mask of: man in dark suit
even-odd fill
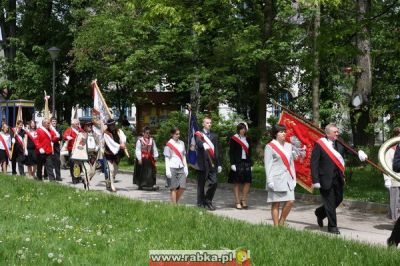
[[[396,222],[390,237],[388,238],[387,242],[388,246],[395,246],[397,247],[400,242],[400,218],[398,218]],[[393,160],[393,165],[392,167],[394,172],[400,172],[400,147],[399,144],[396,148],[396,149]]]
[[[52,157],[51,162],[52,162],[50,168],[51,166],[52,172],[54,169],[56,180],[57,181],[62,181],[61,177],[61,173],[60,171],[61,167],[60,152],[60,139],[62,135],[62,133],[57,124],[57,120],[56,116],[51,118],[51,123],[50,128],[55,134],[58,138],[58,140],[54,142],[53,147],[54,152],[51,157]]]
[[[219,159],[218,136],[214,133],[210,132],[211,128],[212,122],[210,118],[207,117],[203,119],[203,130],[195,132],[195,138],[197,150],[198,175],[197,198],[197,205],[200,207],[204,207],[211,211],[216,210],[212,202],[217,186],[217,171],[219,174],[222,170]],[[209,184],[206,193],[205,191],[206,180]]]
[[[337,227],[336,208],[339,206],[343,199],[344,173],[344,160],[345,148],[337,140],[339,133],[338,127],[334,124],[328,124],[325,129],[326,136],[317,141],[314,146],[311,157],[311,172],[314,188],[319,188],[323,203],[324,204],[315,210],[315,214],[317,217],[318,226],[323,227],[323,220],[328,217],[328,232],[335,234],[341,234]],[[360,160],[363,161],[367,159],[367,155],[362,151],[360,150],[358,155]]]

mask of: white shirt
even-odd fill
[[[170,160],[170,168],[183,168],[184,166],[183,162],[182,161],[176,154],[172,149],[167,146],[165,146],[164,151],[164,156],[169,158]],[[180,140],[177,141],[171,140],[172,144],[176,147],[181,154],[182,158],[183,159],[186,155],[184,142]]]
[[[142,151],[141,153],[142,147],[140,137],[137,141],[135,150],[135,154],[137,159],[140,160],[142,159]],[[153,156],[154,158],[158,158],[159,154],[158,155],[158,150],[156,146],[156,144],[153,138],[150,138],[151,141],[153,146]]]
[[[249,144],[248,144],[246,136],[243,136],[243,138],[240,134],[236,134],[236,138],[237,136],[249,149]],[[246,153],[242,147],[242,155],[241,159],[247,159],[247,157]]]
[[[8,150],[11,148],[11,135],[9,134],[5,134],[4,132],[0,132],[1,135],[3,139],[7,146]],[[2,141],[0,141],[0,149],[5,150],[6,150],[4,146]]]

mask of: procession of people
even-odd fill
[[[21,176],[26,175],[40,181],[46,178],[50,181],[62,181],[60,170],[60,154],[62,139],[69,156],[69,165],[73,183],[82,182],[86,189],[90,189],[90,183],[98,170],[104,173],[106,190],[116,192],[115,182],[119,163],[123,157],[127,155],[127,139],[123,131],[117,127],[115,119],[108,119],[104,124],[97,121],[84,121],[81,125],[78,119],[71,120],[71,126],[62,134],[57,124],[57,118],[45,119],[37,129],[35,121],[30,121],[24,126],[21,120],[16,121],[16,128],[11,128],[3,121],[0,134],[0,160],[2,171],[6,174],[9,161],[12,161],[12,175],[17,174],[16,167]],[[343,195],[345,162],[344,158],[346,150],[338,140],[339,128],[334,124],[328,124],[325,128],[325,135],[316,141],[311,151],[310,166],[313,187],[320,190],[322,205],[315,210],[317,226],[323,227],[325,218],[328,220],[327,231],[334,234],[340,234],[336,213],[336,209],[343,200]],[[287,141],[285,125],[277,124],[272,126],[271,141],[265,145],[264,156],[267,195],[266,201],[271,204],[271,217],[274,225],[283,226],[295,202],[296,172],[294,162],[299,158],[304,158],[306,146],[299,148]],[[197,153],[197,206],[212,211],[216,209],[213,199],[218,185],[217,175],[222,172],[221,161],[221,154],[218,135],[212,132],[212,119],[206,116],[202,122],[203,129],[195,131],[193,143]],[[248,201],[253,169],[252,148],[251,142],[247,135],[248,128],[246,123],[240,121],[236,128],[236,134],[229,137],[229,157],[230,167],[227,182],[233,184],[234,207],[239,210],[249,209]],[[177,204],[182,197],[186,188],[189,171],[185,143],[180,139],[181,133],[180,128],[174,127],[170,130],[171,137],[166,143],[163,149],[165,164],[166,185],[170,191],[171,202]],[[137,139],[135,150],[135,163],[132,182],[141,190],[154,191],[160,189],[156,183],[156,164],[159,154],[155,140],[151,136],[150,127],[144,127],[141,135]],[[388,244],[396,245],[400,242],[399,200],[398,182],[391,177],[385,176],[385,185],[390,191],[390,217],[397,222],[398,232],[388,240]],[[400,171],[400,152],[397,145],[387,155],[387,159],[396,172]],[[368,156],[361,150],[357,153],[361,162],[367,160]],[[80,170],[77,177],[73,170],[78,166]],[[396,128],[394,134],[399,135],[400,130]],[[23,168],[27,165],[27,173]]]

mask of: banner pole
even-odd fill
[[[291,110],[285,106],[279,103],[273,99],[271,99],[272,104],[273,104],[281,108],[286,111],[290,114],[304,122],[310,126],[317,130],[324,135],[325,135],[325,133],[322,129],[315,125]],[[353,153],[353,154],[358,155],[358,151],[343,141],[342,139],[338,138],[337,141],[341,144],[348,150]],[[378,170],[382,173],[387,174],[387,172],[380,166],[374,162],[367,158],[366,162],[368,163]]]

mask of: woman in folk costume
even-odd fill
[[[28,175],[32,177],[35,177],[36,172],[37,158],[36,151],[35,153],[36,147],[35,142],[37,137],[36,126],[36,122],[32,120],[32,121],[29,122],[29,127],[24,131],[26,132],[24,140],[25,146],[26,147],[25,154],[26,156],[25,161],[25,165],[27,165],[28,171]]]
[[[89,183],[92,178],[95,174],[96,166],[96,162],[98,157],[99,145],[99,141],[97,137],[93,132],[92,127],[92,123],[93,122],[89,121],[84,124],[84,132],[79,133],[75,141],[72,153],[72,157],[74,160],[81,161],[83,166],[83,170],[85,177],[83,181],[84,183],[84,187],[88,189],[89,187]]]
[[[111,191],[115,193],[116,189],[114,186],[114,182],[116,175],[118,171],[118,165],[121,158],[125,155],[126,143],[126,137],[122,130],[118,129],[115,125],[115,120],[109,118],[106,123],[107,127],[104,132],[104,140],[105,148],[104,152],[105,164],[105,168],[106,188]]]
[[[252,174],[251,170],[252,166],[250,142],[246,136],[247,130],[247,125],[244,123],[239,123],[237,126],[237,133],[230,138],[230,148],[229,152],[231,168],[229,175],[228,182],[234,184],[235,205],[236,209],[247,209],[248,207],[247,202],[248,194],[252,180]],[[240,184],[244,184],[243,185],[242,197],[240,197]]]
[[[171,139],[167,143],[164,149],[165,162],[166,170],[167,181],[171,192],[171,201],[176,204],[181,197],[186,187],[186,179],[188,175],[188,168],[186,160],[186,155],[184,141],[179,140],[180,134],[180,130],[175,127],[170,130],[171,135]]]
[[[294,166],[294,161],[300,153],[297,152],[291,144],[285,141],[286,133],[286,126],[279,124],[273,126],[272,133],[273,140],[266,145],[264,158],[265,166],[268,196],[267,201],[272,203],[271,212],[272,218],[274,225],[284,225],[286,219],[293,205],[295,198],[294,191],[296,184],[296,174]],[[279,207],[281,202],[285,202],[281,211],[281,215],[279,217]]]
[[[158,152],[155,141],[151,136],[149,127],[145,127],[142,132],[143,136],[139,138],[137,142],[135,151],[136,159],[134,173],[133,183],[137,185],[139,190],[145,189],[146,190],[158,190],[158,186],[156,186],[156,161],[158,157]]]
[[[10,134],[8,125],[4,122],[2,124],[0,135],[0,162],[2,170],[3,173],[7,173],[7,169],[8,161],[9,160],[11,151],[10,152],[11,146],[11,136]]]

